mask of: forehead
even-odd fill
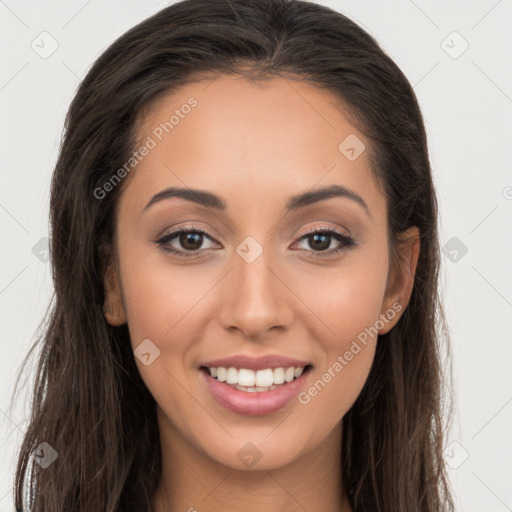
[[[318,186],[340,184],[359,193],[377,214],[384,212],[385,202],[370,171],[369,142],[348,120],[336,98],[330,93],[307,82],[278,77],[254,82],[239,76],[221,75],[216,77],[190,83],[158,99],[141,120],[138,131],[140,143],[152,147],[139,162],[121,202],[128,202],[141,211],[152,195],[169,186],[176,186],[205,189],[225,197],[230,205],[244,207],[249,199],[266,204],[284,204],[284,198]],[[346,158],[344,141],[356,141],[356,151],[362,151],[356,159]]]

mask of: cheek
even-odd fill
[[[358,264],[340,266],[337,272],[331,271],[326,279],[319,279],[319,275],[302,277],[300,289],[297,293],[318,319],[319,329],[314,333],[314,337],[321,345],[324,358],[310,386],[298,400],[309,408],[312,415],[319,414],[333,419],[342,417],[350,408],[363,388],[371,368],[375,352],[378,330],[376,323],[380,315],[385,289],[387,273],[387,261],[370,261],[361,257]]]
[[[127,316],[131,343],[134,350],[145,340],[150,340],[158,349],[158,356],[148,365],[143,364],[139,359],[135,359],[140,375],[156,401],[164,408],[169,402],[169,396],[183,397],[182,406],[186,409],[190,403],[190,398],[183,390],[183,382],[190,377],[188,370],[190,365],[188,356],[196,349],[196,340],[200,340],[203,327],[200,320],[205,314],[206,297],[218,278],[206,278],[208,273],[199,273],[193,266],[173,267],[160,256],[158,260],[149,258],[143,263],[132,255],[124,260],[123,286],[126,302]]]
[[[379,260],[375,255],[380,252],[367,249],[352,254],[342,261],[338,267],[307,272],[303,272],[300,279],[297,279],[297,294],[309,308],[319,321],[323,329],[317,332],[317,339],[322,340],[330,349],[344,352],[350,346],[350,342],[366,329],[374,325],[380,314],[385,293],[387,273],[387,260],[383,259]]]
[[[165,259],[161,256],[145,259],[127,258],[124,267],[123,286],[125,295],[128,323],[132,340],[132,344],[137,345],[141,340],[146,338],[158,340],[158,344],[166,345],[166,340],[173,340],[172,347],[168,347],[174,351],[182,349],[185,344],[180,344],[180,339],[186,342],[187,336],[176,335],[185,329],[189,338],[194,333],[189,330],[197,327],[197,317],[192,321],[196,308],[201,306],[201,302],[215,284],[215,279],[206,277],[212,273],[204,272],[199,272],[192,266],[173,266],[166,263]]]

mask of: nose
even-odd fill
[[[293,320],[292,293],[280,267],[270,256],[270,251],[265,250],[253,261],[249,263],[236,253],[233,256],[233,267],[223,284],[220,321],[225,330],[240,332],[244,338],[254,341],[259,341],[269,336],[272,331],[282,331],[289,327]]]

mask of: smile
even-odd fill
[[[213,367],[207,368],[211,376],[220,382],[224,382],[239,390],[249,392],[260,392],[272,390],[285,383],[291,382],[302,374],[305,367],[295,367],[291,366],[287,368],[281,367],[273,369],[271,368],[255,371],[250,369],[242,368],[238,369],[233,367]]]
[[[276,412],[289,403],[299,394],[311,372],[312,366],[307,364],[305,367],[269,368],[256,371],[244,368],[237,369],[233,367],[201,367],[200,371],[209,392],[216,402],[230,411],[240,415],[251,416],[267,415]]]

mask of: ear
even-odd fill
[[[389,318],[385,323],[384,327],[377,332],[382,335],[390,331],[396,324],[406,308],[410,298],[414,284],[414,276],[420,251],[420,245],[419,228],[414,226],[399,234],[401,242],[398,247],[399,254],[398,261],[391,270],[390,278],[388,280],[388,285],[382,307],[381,314]],[[397,312],[391,319],[385,314],[391,310]]]
[[[105,300],[103,310],[105,317],[110,325],[115,326],[120,326],[126,323],[126,315],[121,290],[119,283],[119,278],[117,269],[112,260],[107,267],[104,278]]]

